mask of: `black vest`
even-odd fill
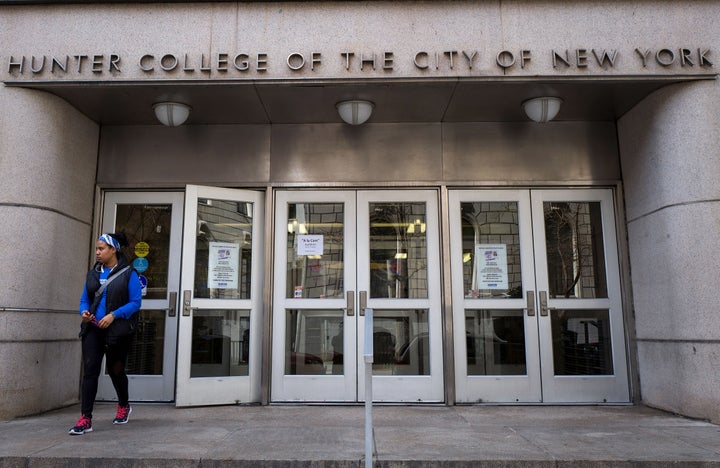
[[[129,299],[128,294],[128,283],[132,269],[133,268],[129,268],[118,277],[111,282],[105,290],[106,298],[106,315],[127,303]],[[95,293],[100,287],[100,264],[96,264],[88,273],[86,279],[86,288],[89,300],[94,301]],[[112,277],[129,264],[126,259],[122,258],[109,275],[108,279]],[[91,310],[93,314],[96,312]]]

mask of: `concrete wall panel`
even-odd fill
[[[362,130],[342,124],[322,125],[273,125],[271,180],[277,182],[311,183],[320,182],[402,182],[439,180],[442,176],[441,124],[390,124],[364,125]]]
[[[646,47],[654,52],[663,47],[695,49],[717,43],[720,36],[713,19],[718,17],[720,6],[715,2],[696,1],[679,3],[668,0],[625,2],[602,1],[556,2],[526,1],[492,2],[445,1],[441,2],[240,2],[236,3],[41,5],[5,8],[0,30],[0,43],[13,45],[8,50],[17,55],[106,54],[105,61],[111,53],[122,55],[121,72],[105,73],[101,79],[174,79],[241,78],[348,78],[348,70],[342,52],[354,52],[351,67],[359,72],[360,58],[377,57],[374,69],[366,65],[362,75],[369,77],[389,76],[381,61],[384,53],[390,50],[394,58],[393,76],[410,77],[432,76],[440,70],[447,76],[514,76],[611,74],[677,73],[682,68],[678,56],[672,66],[664,67],[652,60],[645,67],[633,49]],[[268,58],[265,72],[200,71],[202,56],[211,61],[218,53],[266,54]],[[183,65],[168,73],[158,70],[145,74],[137,65],[142,53],[157,55],[174,54],[182,59],[187,52],[193,72],[183,71]],[[302,53],[309,57],[312,52],[322,52],[323,63],[312,71],[308,65],[301,71],[292,71],[285,62],[290,53]],[[551,50],[569,51],[574,63],[577,49],[587,50],[587,66],[553,67]],[[498,53],[507,49],[518,57],[522,48],[533,51],[532,59],[525,66],[499,67],[495,62]],[[620,50],[614,67],[598,65],[591,50]],[[417,68],[412,61],[418,51],[426,51],[433,62],[430,68]],[[462,50],[477,53],[472,71],[463,65]],[[451,49],[458,52],[452,69],[444,54]],[[74,66],[67,78],[80,76]],[[26,67],[25,77],[33,77]],[[439,65],[433,63],[437,52]],[[8,70],[0,70],[1,79]]]
[[[720,158],[717,153],[720,146],[720,128],[717,110],[720,103],[720,81],[708,81],[668,86],[651,95],[639,106],[620,121],[622,130],[620,144],[623,175],[626,180],[627,215],[631,221],[650,212],[670,205],[720,199],[720,185],[717,178],[720,173]]]
[[[94,255],[91,245],[89,225],[45,209],[0,205],[0,217],[3,221],[0,231],[0,264],[13,274],[0,275],[0,291],[3,291],[0,307],[61,310],[77,310],[85,276],[90,260]]]
[[[720,301],[717,268],[720,258],[717,247],[720,243],[720,164],[718,154],[720,135],[716,110],[720,104],[720,85],[717,81],[672,86],[662,89],[647,98],[617,122],[625,191],[640,381],[643,400],[649,404],[691,416],[719,421],[720,395],[718,391],[717,350],[720,345]],[[696,355],[701,346],[705,354]]]
[[[0,193],[0,203],[17,203],[42,206],[89,223],[92,218],[93,196],[99,127],[59,98],[47,93],[23,89],[0,87],[0,101],[3,111],[0,116],[0,169],[3,179],[3,189]]]
[[[73,340],[36,341],[28,342],[17,341],[9,342],[0,341],[0,402],[0,419],[8,419],[21,415],[35,414],[78,402],[81,355],[79,342],[77,338]],[[45,317],[33,314],[33,319],[41,323]]]
[[[720,308],[720,275],[716,274],[720,262],[720,249],[710,247],[718,244],[718,227],[720,223],[720,201],[668,207],[629,224],[628,233],[632,262],[633,286],[635,293],[636,325],[638,339],[720,340],[720,318],[717,312]]]
[[[186,184],[200,184],[230,186],[266,183],[269,178],[270,154],[270,127],[257,125],[215,125],[211,126],[185,126],[172,128],[159,126],[116,126],[104,127],[100,147],[100,158],[98,166],[98,184],[102,186],[123,187],[182,187]]]
[[[3,189],[0,201],[0,264],[5,272],[0,278],[0,320],[2,327],[0,338],[0,419],[44,411],[77,401],[80,367],[77,308],[91,248],[90,236],[93,211],[98,132],[98,127],[63,101],[51,95],[32,91],[0,87],[0,173]]]
[[[448,181],[490,181],[499,183],[514,182],[591,181],[614,181],[620,179],[619,161],[617,150],[617,140],[614,123],[594,122],[555,122],[549,125],[514,123],[460,123],[443,125],[443,163],[444,179]]]
[[[638,347],[638,358],[643,364],[640,370],[640,377],[643,383],[643,399],[648,404],[672,412],[720,423],[720,406],[717,401],[717,390],[720,386],[720,375],[717,371],[717,364],[720,360],[720,344],[708,342],[639,342]]]

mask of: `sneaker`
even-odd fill
[[[126,424],[131,413],[132,409],[129,404],[125,407],[118,405],[117,408],[117,413],[115,419],[113,420],[113,424]]]
[[[69,435],[81,435],[85,433],[93,431],[91,419],[84,415],[82,415],[77,422],[76,425],[69,430]]]

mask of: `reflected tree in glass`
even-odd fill
[[[607,298],[607,291],[601,209],[599,202],[544,202],[544,213],[549,287],[551,298]]]

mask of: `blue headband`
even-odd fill
[[[110,246],[118,250],[120,249],[120,245],[118,241],[110,235],[108,234],[103,234],[97,239],[104,242]]]

